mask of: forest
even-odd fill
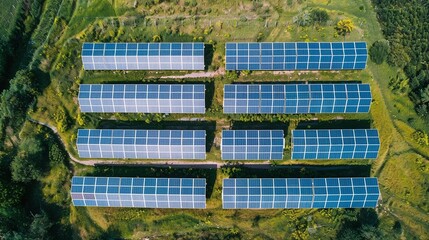
[[[400,85],[406,85],[406,91],[414,103],[417,113],[429,123],[429,23],[429,5],[427,1],[413,0],[373,0],[382,30],[384,35],[388,41],[390,49],[386,55],[388,55],[387,60],[389,64],[402,68],[406,74],[406,78],[404,78],[399,81],[393,81],[391,87],[395,89]]]

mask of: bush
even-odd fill
[[[49,159],[51,163],[63,163],[67,156],[66,155],[59,145],[55,142],[50,146],[49,153]]]
[[[299,26],[303,27],[308,26],[309,26],[313,23],[312,20],[311,14],[307,11],[304,11],[293,17],[293,22]]]
[[[387,58],[390,52],[390,48],[389,43],[387,40],[379,40],[375,42],[374,42],[370,48],[369,50],[369,54],[371,59],[374,63],[379,64],[383,63]]]
[[[310,15],[313,22],[321,25],[325,25],[329,19],[329,16],[326,10],[320,9],[315,9],[311,11]]]
[[[412,135],[413,140],[419,144],[420,145],[425,146],[429,146],[429,138],[428,134],[420,130],[416,130]]]
[[[56,113],[54,114],[54,118],[59,132],[64,132],[68,130],[70,126],[69,116],[68,115],[64,109],[65,108],[60,107]]]

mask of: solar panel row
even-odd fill
[[[300,42],[267,42],[263,43],[226,43],[226,70],[330,70],[353,69],[365,69],[367,59],[367,47],[365,42],[314,42],[310,43]],[[86,70],[204,70],[204,43],[84,43],[82,49],[82,61]]]
[[[221,144],[222,160],[283,160],[284,137],[283,130],[222,130],[222,142]]]
[[[292,159],[308,159],[312,160],[317,159],[374,159],[377,157],[380,146],[380,142],[378,132],[376,129],[337,129],[333,130],[292,130]]]
[[[82,47],[82,60],[85,70],[204,70],[204,44],[200,42],[194,43],[84,43]]]
[[[240,43],[226,43],[226,70],[334,70],[363,69],[366,67],[367,57],[367,47],[365,42],[313,42],[309,43],[303,42],[277,42],[249,43],[244,42]]]
[[[372,98],[369,84],[353,84],[350,83],[346,84],[230,84],[224,85],[224,113],[243,114],[287,114],[310,113],[366,113],[369,111]]]
[[[77,147],[80,158],[112,158],[153,159],[205,159],[206,143],[206,134],[205,130],[114,130],[104,129],[100,130],[96,129],[79,129],[77,136]]]
[[[158,208],[200,208],[204,209],[206,205],[206,179],[180,178],[129,178],[107,177],[85,177],[75,176],[72,178],[71,191],[71,195],[74,206],[112,207]]]
[[[81,112],[107,112],[112,113],[116,112],[127,113],[205,113],[205,84],[189,84],[185,85],[173,84],[81,84],[78,98]]]
[[[223,179],[223,185],[222,200],[224,209],[246,208],[253,209],[288,208],[371,208],[376,207],[380,194],[377,178],[317,178],[313,179],[305,178],[238,178],[236,179]],[[89,177],[73,176],[70,191],[74,206],[109,207],[161,208],[206,208],[206,179],[188,178],[129,178],[107,177]]]
[[[233,178],[223,180],[223,185],[222,200],[224,209],[261,209],[284,208],[372,208],[376,207],[380,194],[377,178],[288,178]]]

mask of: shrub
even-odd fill
[[[310,16],[313,22],[321,25],[325,25],[329,19],[329,16],[326,10],[320,9],[314,9],[310,12]]]
[[[425,146],[429,146],[429,135],[424,132],[420,130],[416,130],[412,135],[413,140],[417,142],[420,145]]]
[[[308,26],[310,26],[312,23],[312,19],[311,15],[308,11],[304,11],[293,17],[293,22],[299,26],[303,27]]]
[[[49,153],[49,159],[51,163],[62,163],[66,159],[66,155],[64,152],[56,142],[55,142],[50,146]]]
[[[64,109],[64,108],[60,107],[58,110],[54,115],[55,123],[56,121],[58,131],[60,132],[64,132],[68,130],[70,126],[69,116],[68,115]]]
[[[335,27],[335,29],[338,35],[346,37],[345,36],[348,34],[352,31],[355,27],[351,19],[342,19],[344,20],[340,20]]]

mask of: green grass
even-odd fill
[[[104,176],[180,176],[187,175],[208,177],[210,184],[210,196],[207,203],[208,209],[199,211],[72,208],[71,220],[84,238],[102,233],[115,237],[141,238],[149,236],[160,239],[168,239],[174,236],[196,236],[206,229],[218,234],[241,234],[242,238],[282,239],[300,233],[290,215],[301,220],[311,216],[313,220],[308,223],[309,227],[316,225],[327,226],[318,229],[312,238],[335,237],[339,226],[319,211],[308,210],[228,211],[221,210],[221,179],[229,175],[250,177],[291,176],[379,176],[382,189],[383,203],[380,207],[380,226],[391,229],[397,220],[402,227],[404,236],[428,236],[427,197],[427,148],[416,145],[409,136],[416,129],[428,130],[428,126],[418,118],[409,99],[405,96],[394,94],[388,89],[388,81],[398,70],[385,64],[376,65],[369,61],[367,70],[360,71],[285,72],[281,74],[266,72],[253,72],[248,76],[241,75],[235,82],[255,83],[260,82],[285,82],[302,81],[317,82],[358,80],[371,85],[374,102],[371,107],[371,114],[341,115],[343,114],[293,116],[286,121],[284,129],[289,131],[297,126],[302,128],[359,127],[379,128],[381,140],[380,154],[376,161],[282,161],[270,170],[256,171],[239,169],[227,174],[224,170],[206,172],[194,169],[189,171],[150,169],[137,167],[95,168],[76,166],[75,173]],[[145,71],[83,72],[79,53],[82,41],[150,41],[154,35],[160,35],[164,41],[203,41],[213,44],[214,50],[210,71],[224,67],[224,41],[256,41],[259,36],[261,41],[343,41],[342,37],[335,37],[333,25],[337,19],[351,18],[357,27],[345,41],[366,40],[369,44],[383,37],[370,0],[347,1],[343,0],[315,0],[289,6],[284,1],[197,1],[197,7],[186,6],[182,0],[177,3],[164,3],[149,7],[138,4],[135,9],[131,0],[101,1],[78,0],[69,23],[63,32],[59,32],[57,44],[59,54],[50,55],[48,60],[54,64],[49,69],[52,82],[39,99],[36,111],[32,117],[55,125],[54,116],[60,106],[64,107],[70,117],[71,127],[61,135],[69,150],[75,154],[73,138],[77,128],[114,127],[150,128],[172,126],[191,127],[193,122],[178,124],[180,118],[189,116],[183,115],[165,116],[160,123],[144,124],[146,116],[135,114],[87,114],[84,126],[75,124],[78,111],[76,98],[79,83],[168,82],[200,82],[213,83],[212,111],[203,116],[207,122],[215,122],[215,127],[206,128],[219,137],[221,128],[240,121],[240,116],[229,116],[221,113],[223,83],[233,82],[227,78],[178,80],[174,79],[159,80],[161,76],[183,75],[189,72]],[[332,21],[327,26],[298,28],[291,20],[300,11],[321,8],[328,10]],[[207,160],[220,161],[220,150],[214,145],[207,154]],[[259,120],[274,125],[269,118],[262,116]],[[285,159],[289,159],[290,151],[285,150]],[[250,121],[241,125],[250,127]],[[173,227],[178,221],[182,224],[178,227]],[[255,6],[259,2],[263,5]]]
[[[90,24],[104,18],[115,17],[116,15],[115,10],[111,3],[113,1],[103,0],[94,1],[82,0],[77,0],[76,6],[74,11],[73,16],[69,24],[69,31],[63,37],[69,37],[79,33]]]

